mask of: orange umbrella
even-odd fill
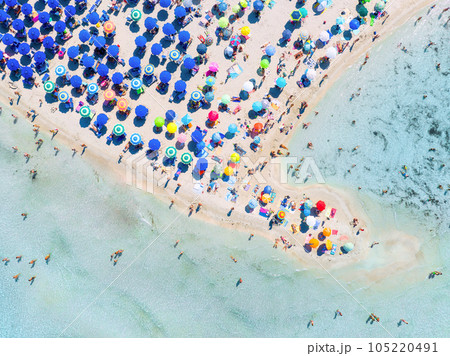
[[[105,100],[107,101],[111,101],[112,100],[115,98],[115,94],[114,90],[110,89],[109,89],[105,91],[103,95]]]
[[[104,24],[103,28],[105,33],[109,34],[113,32],[114,32],[115,28],[115,24],[111,21],[106,21]]]
[[[126,99],[122,98],[118,100],[117,105],[118,109],[121,111],[126,111],[128,108],[128,103]]]
[[[263,124],[261,123],[255,123],[254,128],[254,130],[260,132],[258,131],[262,131],[263,127]]]
[[[329,237],[331,235],[331,231],[330,228],[326,227],[328,228],[324,228],[322,233],[323,233],[324,236]]]
[[[319,245],[319,240],[318,240],[314,238],[313,238],[309,241],[309,245],[313,248],[317,248]]]

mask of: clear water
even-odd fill
[[[186,337],[190,336],[301,337],[383,337],[389,335],[380,325],[366,325],[367,312],[323,270],[307,270],[280,250],[273,250],[271,242],[256,236],[251,242],[246,235],[189,220],[152,197],[134,189],[118,185],[64,148],[56,158],[49,137],[41,135],[45,141],[41,150],[36,154],[31,124],[24,122],[13,123],[5,109],[0,121],[0,130],[3,134],[0,141],[0,258],[9,257],[12,263],[0,267],[0,337],[45,337],[66,336],[103,337]],[[425,170],[428,146],[437,148],[434,166],[448,158],[448,92],[444,74],[448,69],[448,31],[426,22],[415,28],[410,23],[375,49],[368,65],[360,72],[354,67],[340,80],[318,107],[320,114],[307,132],[299,131],[293,143],[304,148],[304,142],[326,136],[329,143],[314,151],[329,183],[348,189],[362,185],[361,198],[365,200],[368,212],[380,224],[398,224],[407,231],[419,228],[424,256],[431,255],[436,263],[431,265],[428,258],[409,273],[425,275],[423,279],[411,281],[395,274],[376,284],[368,284],[346,278],[365,266],[333,272],[336,277],[368,310],[379,315],[386,329],[394,336],[448,336],[449,326],[441,316],[448,310],[448,280],[445,275],[429,282],[424,271],[447,267],[449,243],[444,235],[449,224],[442,218],[448,209],[443,192],[435,189],[436,182],[444,181],[445,171]],[[405,180],[395,174],[403,163],[411,167],[410,178]],[[11,153],[13,144],[32,154],[32,159],[26,164],[21,153]],[[439,52],[421,50],[430,36],[438,44]],[[119,248],[126,251],[114,267],[109,256]],[[385,152],[378,146],[381,135],[373,136],[372,131],[378,131],[386,137],[387,147]],[[426,194],[438,199],[440,203],[424,205],[419,202]],[[395,47],[401,39],[412,52],[406,56]],[[395,194],[379,197],[380,187],[395,187]],[[350,103],[346,100],[357,87],[362,87],[362,95]],[[427,131],[434,120],[442,136],[427,135]],[[33,167],[40,172],[33,182],[27,173]],[[400,317],[409,320],[409,326],[396,327]],[[345,175],[346,167],[358,163],[351,176]],[[437,57],[441,62],[441,73],[433,70]],[[336,144],[346,148],[339,158],[336,154]],[[342,318],[333,319],[337,307],[345,314]],[[42,260],[49,251],[53,254],[47,266]],[[358,144],[362,147],[355,155],[347,152]],[[39,258],[35,267],[31,270],[28,260]],[[31,287],[26,280],[34,275],[38,277]],[[418,190],[419,197],[409,195],[410,188]],[[18,264],[13,257],[21,254],[25,259]],[[316,326],[309,329],[305,325],[313,318]],[[24,222],[20,214],[25,211],[30,214]],[[353,116],[358,119],[354,129],[350,124]],[[393,219],[392,205],[396,207],[397,221]],[[18,283],[11,278],[21,272]],[[428,94],[427,100],[420,99],[425,90]],[[172,244],[179,239],[181,244],[175,249]],[[240,261],[231,263],[230,254]],[[238,278],[244,282],[236,288]],[[180,250],[185,254],[178,260]]]

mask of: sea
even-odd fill
[[[417,237],[420,243],[420,262],[399,275],[394,269],[380,281],[373,282],[351,277],[376,267],[365,262],[336,271],[305,267],[291,255],[272,247],[272,242],[256,235],[251,241],[248,235],[194,220],[137,188],[116,183],[116,179],[85,159],[43,133],[44,145],[37,152],[30,123],[21,119],[14,121],[9,108],[4,107],[0,120],[0,258],[10,257],[10,263],[0,265],[0,337],[426,337],[449,336],[450,326],[443,315],[450,311],[449,298],[449,167],[450,147],[449,29],[444,27],[445,18],[424,9],[421,22],[415,25],[413,19],[373,47],[367,64],[361,68],[363,58],[347,70],[304,121],[312,123],[307,130],[299,128],[290,142],[290,152],[313,158],[328,185],[356,194],[376,227],[375,237],[392,228]],[[125,250],[115,266],[109,255],[120,249]],[[443,275],[430,280],[427,273],[439,269]],[[379,323],[366,322],[372,312],[381,318]],[[389,246],[380,246],[375,255],[389,250]],[[30,177],[31,168],[39,171],[35,180]],[[32,157],[27,163],[22,152],[29,152]],[[405,319],[410,324],[398,326],[399,319]],[[21,152],[14,153],[10,148],[17,145]],[[61,150],[56,156],[53,148],[56,144]],[[50,260],[46,264],[43,257],[50,253]],[[314,150],[305,147],[311,140]],[[239,262],[233,263],[229,256],[234,256]],[[28,262],[38,259],[33,268]],[[27,280],[36,275],[33,285]],[[430,40],[436,44],[425,49]],[[316,183],[313,176],[306,184]],[[338,308],[343,316],[335,316]],[[20,273],[17,282],[12,277]],[[404,278],[406,273],[416,278]],[[28,212],[26,220],[20,215]]]

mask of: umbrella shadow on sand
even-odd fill
[[[146,122],[145,118],[140,118],[142,117],[135,116],[133,122],[134,126],[137,127],[142,127],[145,123]]]
[[[168,12],[166,10],[162,9],[159,12],[158,10],[157,16],[156,16],[159,21],[163,21],[163,22],[167,20],[168,16]]]
[[[280,95],[282,91],[276,86],[269,88],[269,94],[274,98],[278,98]]]

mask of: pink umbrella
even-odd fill
[[[181,132],[178,136],[177,141],[180,143],[185,143],[187,139],[187,138],[186,134],[182,133]]]
[[[344,235],[341,235],[339,239],[341,241],[345,241],[349,239],[348,236]]]
[[[211,64],[210,62],[209,70],[213,72],[218,72],[219,70],[219,66],[216,62],[212,62]]]

